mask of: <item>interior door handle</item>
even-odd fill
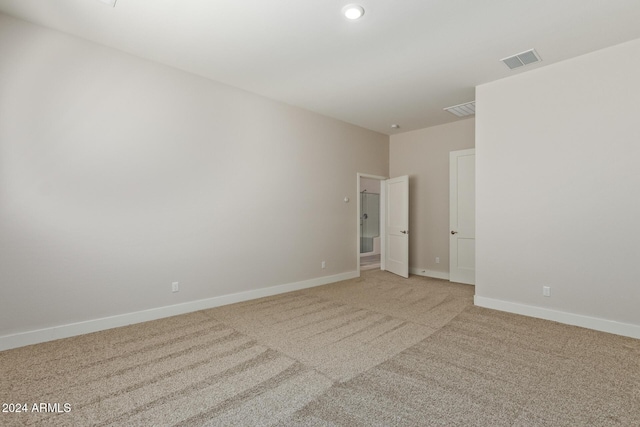
[[[408,234],[408,230],[403,230],[399,232],[403,233],[401,234]]]
[[[454,235],[458,233],[457,231],[451,231],[451,234]]]

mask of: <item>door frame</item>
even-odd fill
[[[356,256],[357,264],[357,277],[360,277],[361,272],[360,263],[361,237],[360,225],[361,207],[360,195],[361,187],[360,182],[361,178],[373,179],[381,181],[380,192],[380,240],[381,257],[380,264],[380,269],[385,271],[386,240],[385,236],[386,230],[386,186],[381,184],[389,178],[384,176],[374,175],[361,173],[357,173],[357,194],[356,198],[357,202],[356,228],[357,232],[356,235],[357,241],[356,248],[357,252]]]

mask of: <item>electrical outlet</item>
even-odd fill
[[[435,260],[436,264],[439,264],[440,262],[440,257],[436,257]]]
[[[179,291],[179,282],[172,282],[172,292],[174,293]]]
[[[548,297],[550,297],[550,287],[548,286],[543,286],[543,296]]]
[[[323,261],[321,263],[321,268],[324,269],[326,268],[326,263],[327,262]]]

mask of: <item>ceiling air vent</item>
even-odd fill
[[[443,109],[459,117],[464,117],[476,114],[475,113],[475,101],[468,102],[445,108]]]
[[[513,69],[533,63],[541,61],[541,58],[535,50],[536,49],[532,49],[500,60],[503,62],[511,69]]]

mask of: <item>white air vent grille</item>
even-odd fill
[[[464,117],[476,114],[475,113],[475,101],[468,102],[445,108],[443,109],[459,117]]]
[[[507,65],[511,69],[513,69],[541,61],[541,58],[535,50],[536,49],[532,49],[500,60]]]

